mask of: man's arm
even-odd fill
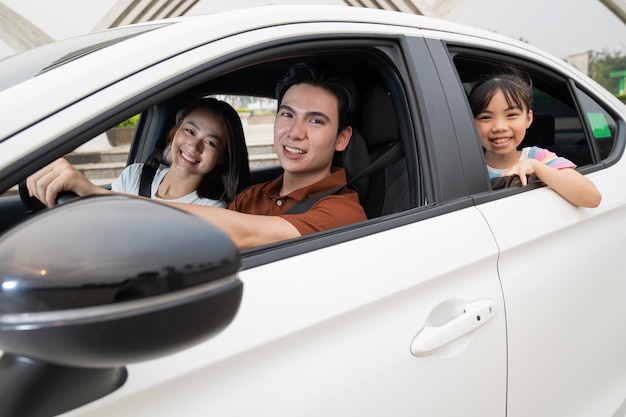
[[[301,236],[297,229],[288,221],[278,216],[258,215],[248,214],[222,208],[181,203],[175,203],[165,202],[167,204],[197,216],[211,223],[229,235],[239,249],[245,249],[282,240],[294,238]]]

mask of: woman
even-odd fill
[[[150,175],[149,197],[154,199],[223,207],[240,191],[249,184],[249,170],[246,144],[240,118],[237,113],[228,103],[212,98],[202,98],[178,112],[176,123],[168,133],[169,166],[161,166],[160,158],[153,156],[145,163],[130,164],[112,184],[111,191],[102,188],[90,182],[83,174],[62,158],[41,169],[26,180],[30,196],[37,198],[49,207],[54,206],[56,195],[61,191],[71,191],[79,195],[117,193],[140,195],[141,177],[144,170],[153,170],[154,175]]]

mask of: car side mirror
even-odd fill
[[[126,364],[155,358],[181,350],[206,340],[228,326],[238,312],[244,286],[236,275],[242,265],[239,251],[226,234],[200,218],[163,204],[130,196],[107,195],[86,197],[53,209],[42,211],[5,232],[0,238],[0,348],[4,353],[0,360],[0,415],[53,415],[72,409],[109,393],[122,386],[126,378]]]

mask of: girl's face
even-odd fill
[[[524,138],[526,133],[526,129],[532,124],[532,112],[518,107],[511,107],[508,103],[502,91],[497,91],[485,109],[475,117],[477,129],[480,137],[481,143],[485,150],[486,154],[491,154],[499,156],[516,155],[517,148]]]
[[[185,117],[173,138],[171,152],[172,161],[171,168],[188,175],[204,175],[209,172],[222,161],[224,153],[227,148],[227,138],[226,129],[221,119],[209,109],[197,108]]]

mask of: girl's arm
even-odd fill
[[[526,175],[534,175],[540,180],[572,204],[581,207],[586,207],[593,208],[599,206],[601,199],[601,194],[590,180],[572,168],[558,169],[549,166],[535,159],[524,159],[509,170],[505,175],[517,175],[521,178],[522,185],[526,185]]]

